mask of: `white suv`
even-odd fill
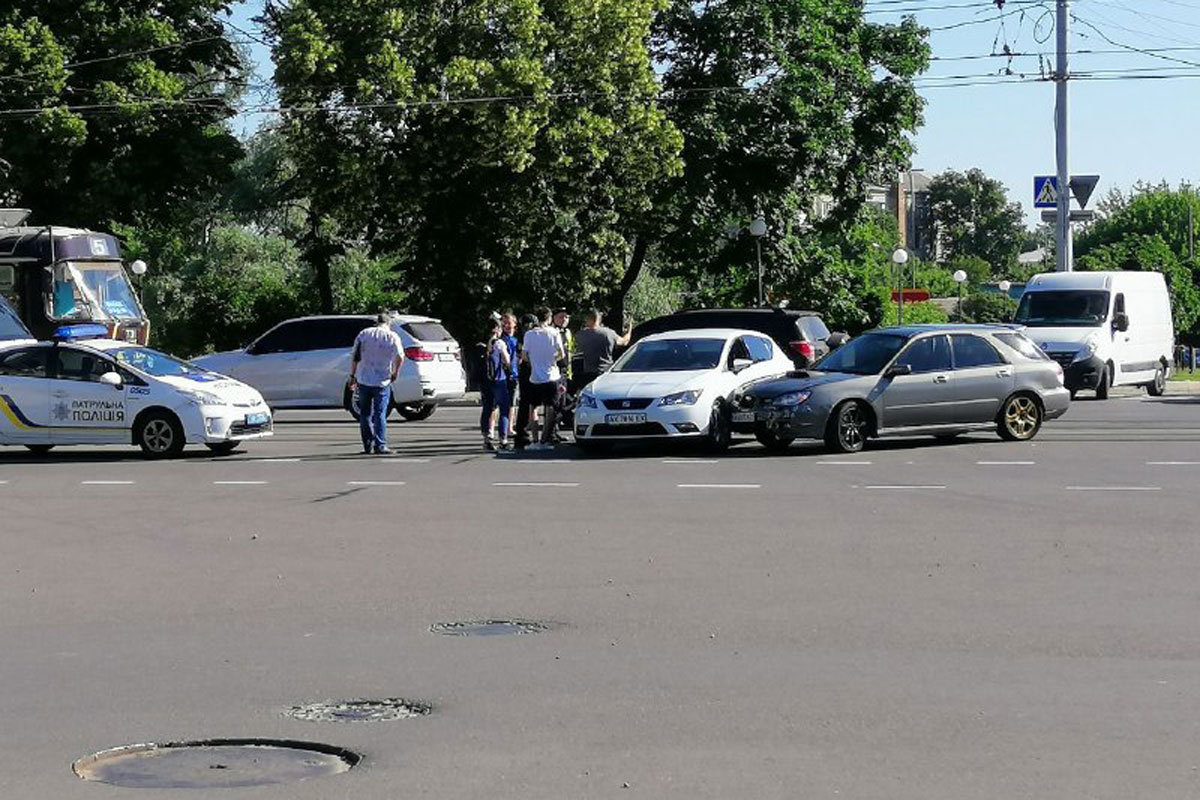
[[[229,376],[255,387],[273,408],[325,408],[342,407],[352,411],[352,398],[347,384],[353,342],[360,331],[375,324],[373,315],[307,317],[289,320],[275,326],[244,349],[194,358],[194,363],[212,371]],[[466,390],[459,345],[437,319],[422,316],[396,315],[391,326],[404,342],[406,359],[392,390],[392,403],[406,419],[417,420],[428,418],[442,401],[463,397]]]

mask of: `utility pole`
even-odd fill
[[[1068,89],[1069,71],[1068,55],[1069,41],[1069,0],[1057,0],[1057,63],[1055,76],[1056,86],[1056,149],[1057,171],[1057,271],[1068,272],[1073,270],[1073,246],[1070,222],[1070,180],[1068,143],[1069,121]]]

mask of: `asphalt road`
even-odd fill
[[[201,452],[172,463],[146,463],[130,448],[67,448],[46,459],[7,449],[0,459],[0,798],[244,797],[249,798],[915,798],[1184,798],[1200,796],[1200,485],[1200,397],[1081,401],[1028,445],[977,434],[949,446],[917,440],[879,444],[856,456],[830,456],[809,445],[775,457],[749,442],[716,459],[696,451],[632,451],[597,460],[560,452],[498,457],[481,452],[471,409],[444,409],[425,422],[392,426],[396,458],[358,457],[357,429],[338,412],[284,413],[275,438],[219,460]],[[356,750],[365,760],[347,773],[289,785],[216,791],[126,789],[82,781],[70,769],[74,759],[123,744],[232,737],[318,741]],[[432,703],[428,717],[386,722],[307,723],[283,715],[293,703],[390,696]],[[516,618],[554,623],[544,634],[450,638],[429,631],[434,622]]]

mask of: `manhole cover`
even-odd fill
[[[548,630],[550,626],[546,623],[524,620],[485,620],[483,621],[468,621],[437,623],[431,626],[430,630],[435,633],[453,636],[489,636],[535,634]]]
[[[80,778],[128,788],[189,788],[200,789],[249,787],[293,782],[347,772],[359,762],[360,756],[344,749],[317,743],[251,739],[221,739],[161,744],[139,744],[105,750],[78,760],[71,767]]]
[[[378,700],[359,699],[314,703],[294,706],[286,711],[285,715],[299,720],[323,722],[383,721],[405,719],[429,715],[432,707],[427,704],[396,698],[387,698]]]

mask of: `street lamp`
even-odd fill
[[[896,266],[897,278],[896,282],[898,289],[897,297],[898,299],[898,324],[903,325],[903,299],[904,283],[903,279],[905,266],[909,259],[909,253],[903,248],[898,248],[893,253],[891,259]]]
[[[1003,280],[998,283],[998,287],[1003,294],[1007,297],[1011,288],[1011,282],[1007,280]]]
[[[958,314],[960,324],[963,320],[963,287],[967,279],[967,274],[964,270],[958,269],[953,274],[953,278],[958,284]]]
[[[755,240],[756,245],[758,284],[758,305],[760,308],[764,306],[764,275],[761,254],[761,243],[762,237],[767,233],[767,225],[765,219],[759,214],[749,225],[748,231]]]

